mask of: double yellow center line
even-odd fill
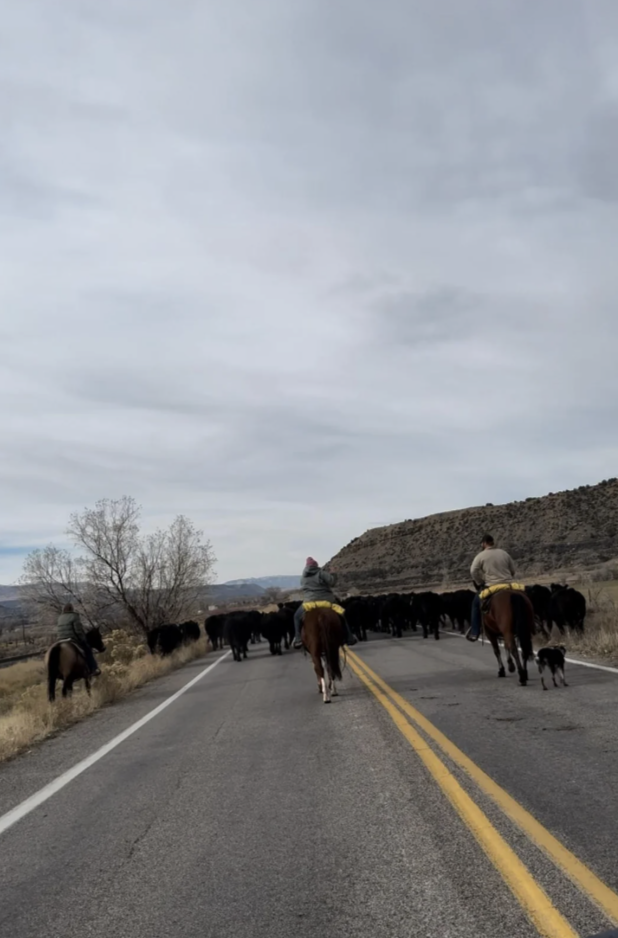
[[[432,740],[452,762],[461,768],[502,810],[558,867],[582,892],[600,908],[614,924],[618,922],[618,896],[568,850],[528,812],[484,772],[414,707],[395,691],[356,654],[347,649],[349,666],[386,710],[397,727],[410,744],[505,881],[540,934],[549,938],[577,938],[577,934],[558,910],[527,868],[437,755],[419,730]]]

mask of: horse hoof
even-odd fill
[[[508,667],[509,673],[513,673],[516,669],[514,662],[510,661],[508,664]]]
[[[506,677],[506,673],[504,667],[501,667],[498,673],[498,677],[500,678],[504,678]]]
[[[326,704],[328,704],[332,701],[329,699],[328,699],[324,700],[325,705]]]

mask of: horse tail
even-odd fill
[[[59,674],[59,665],[61,649],[61,644],[56,644],[51,649],[49,653],[47,665],[47,675],[48,699],[51,703],[55,700],[56,684]]]
[[[334,680],[342,680],[339,651],[340,643],[331,626],[335,624],[335,619],[327,613],[323,613],[319,617],[322,652],[326,661],[328,670]],[[337,617],[337,626],[339,626],[338,618],[338,614],[334,612],[331,614]]]
[[[511,602],[515,635],[517,636],[522,653],[524,666],[525,662],[534,658],[532,642],[532,635],[534,630],[533,617],[531,617],[528,605],[524,596],[520,593],[514,591],[511,595]]]

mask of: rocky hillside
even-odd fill
[[[618,479],[611,479],[596,485],[497,506],[491,505],[447,512],[370,530],[354,540],[333,557],[328,566],[339,573],[341,590],[381,592],[423,587],[442,588],[457,585],[469,585],[469,566],[485,532],[492,533],[498,544],[511,552],[522,579],[528,582],[557,575],[567,576],[588,571],[600,571],[606,564],[607,578],[615,574],[618,563]]]

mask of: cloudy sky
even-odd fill
[[[132,494],[142,505],[147,529],[186,513],[211,537],[218,559],[218,579],[296,572],[309,552],[323,561],[365,528],[438,511],[541,494],[615,476],[618,468],[618,6],[614,0],[267,0],[61,0],[6,0],[0,49],[0,382],[1,484],[0,583],[16,579],[25,552],[47,542],[62,543],[68,514],[101,498]]]

